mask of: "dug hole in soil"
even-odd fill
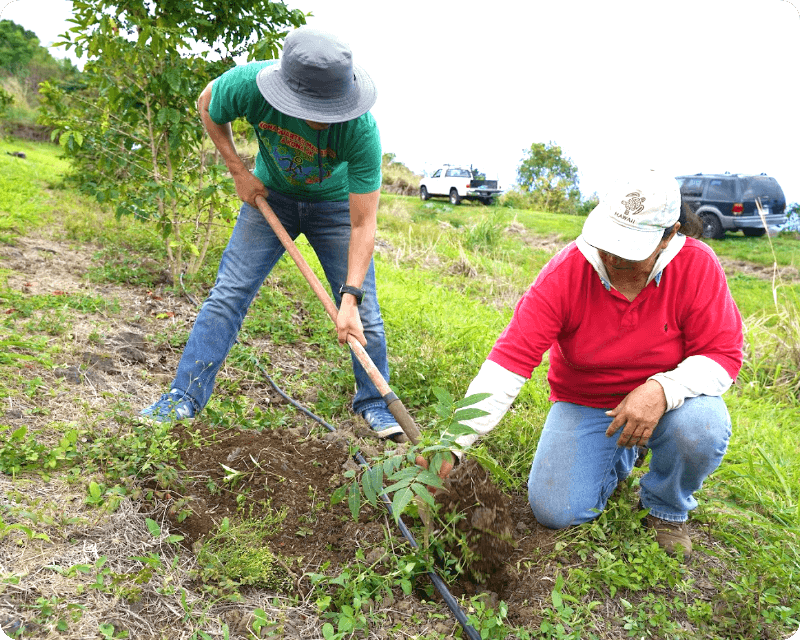
[[[192,423],[172,432],[187,445],[200,436],[204,446],[184,450],[179,481],[167,486],[152,477],[140,479],[141,498],[126,497],[115,512],[107,513],[86,505],[86,487],[54,476],[0,477],[0,500],[6,524],[27,523],[15,514],[34,505],[52,514],[53,525],[41,519],[35,529],[47,531],[48,541],[8,535],[0,540],[0,562],[4,575],[18,575],[17,583],[0,586],[0,627],[25,630],[23,637],[51,637],[53,622],[43,621],[36,601],[53,598],[82,605],[82,613],[59,638],[97,637],[98,624],[111,624],[138,639],[189,638],[198,617],[218,638],[222,623],[229,626],[231,638],[249,638],[255,607],[281,622],[281,638],[319,638],[322,622],[313,603],[306,600],[310,586],[307,574],[323,571],[331,577],[355,561],[357,549],[379,570],[389,554],[409,553],[409,547],[385,511],[364,506],[358,521],[353,521],[345,503],[330,506],[331,493],[344,482],[344,471],[358,468],[348,453],[351,440],[368,458],[394,444],[378,442],[360,418],[352,416],[331,433],[303,414],[287,407],[288,424],[259,431],[215,427],[203,413]],[[25,380],[41,379],[43,392],[7,398],[0,409],[3,424],[15,429],[24,425],[40,439],[58,440],[51,423],[74,424],[97,432],[106,429],[124,435],[131,427],[133,416],[167,389],[181,354],[154,336],[190,330],[197,312],[194,302],[167,289],[90,283],[84,276],[94,262],[91,250],[46,237],[22,237],[12,245],[0,245],[0,255],[10,289],[29,295],[85,294],[119,302],[119,313],[72,311],[67,332],[51,339],[62,342],[55,369],[27,363],[18,370]],[[471,567],[481,582],[462,577],[450,586],[454,596],[484,594],[489,607],[502,600],[508,605],[508,624],[536,630],[543,609],[549,607],[556,571],[574,559],[551,559],[557,534],[536,524],[523,491],[505,497],[485,494],[492,488],[483,470],[467,462],[454,469],[448,493],[439,493],[439,502],[472,504],[461,526],[482,563]],[[213,601],[192,578],[198,546],[224,520],[265,517],[268,512],[285,514],[280,527],[261,541],[283,560],[289,580],[273,588],[246,587],[239,602]],[[371,605],[385,623],[369,632],[368,638],[396,637],[390,629],[398,624],[405,634],[453,634],[458,626],[437,594],[425,595],[428,578],[422,574],[411,597],[398,592]],[[116,574],[139,575],[143,569],[137,558],[156,552],[173,559],[164,576],[141,583],[135,599],[85,588],[90,577],[61,575],[47,567],[95,566],[101,557]],[[315,359],[308,345],[277,346],[262,338],[254,346],[276,377],[330,366]],[[241,393],[263,409],[285,402],[265,379],[224,366],[217,380],[236,379]],[[163,536],[155,539],[144,524],[147,517],[159,522]],[[623,628],[611,624],[602,637],[627,637]],[[607,602],[609,619],[624,613],[621,604]],[[181,545],[165,545],[168,533],[185,536]],[[294,399],[313,409],[314,391]],[[187,506],[191,513],[184,519],[178,506]],[[272,278],[264,286],[281,287]],[[188,601],[195,617],[185,614]]]

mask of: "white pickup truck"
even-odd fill
[[[433,196],[440,196],[449,197],[451,204],[458,205],[463,200],[478,200],[487,205],[492,203],[494,197],[503,192],[498,187],[496,180],[474,179],[471,170],[453,165],[445,164],[434,172],[430,177],[423,178],[420,182],[420,198],[424,201]]]

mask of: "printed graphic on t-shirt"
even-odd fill
[[[285,178],[289,183],[295,186],[303,186],[320,183],[320,173],[323,179],[329,178],[332,170],[331,161],[337,158],[336,152],[330,148],[318,149],[316,144],[291,131],[270,123],[262,122],[258,124],[258,134],[265,148],[271,151],[272,156],[275,162],[282,171]],[[320,171],[320,157],[322,161],[322,170]]]

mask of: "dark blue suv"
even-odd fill
[[[703,223],[703,236],[709,238],[722,238],[726,232],[741,230],[746,236],[762,236],[770,226],[781,226],[786,220],[785,209],[786,205],[785,196],[778,182],[765,174],[756,175],[726,174],[698,174],[677,176],[683,201],[699,216]],[[766,228],[757,208],[756,200],[760,202],[766,221]]]

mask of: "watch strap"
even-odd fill
[[[363,299],[364,293],[363,289],[345,284],[342,284],[339,290],[340,295],[347,293],[353,295],[356,299],[357,305],[361,305]]]

